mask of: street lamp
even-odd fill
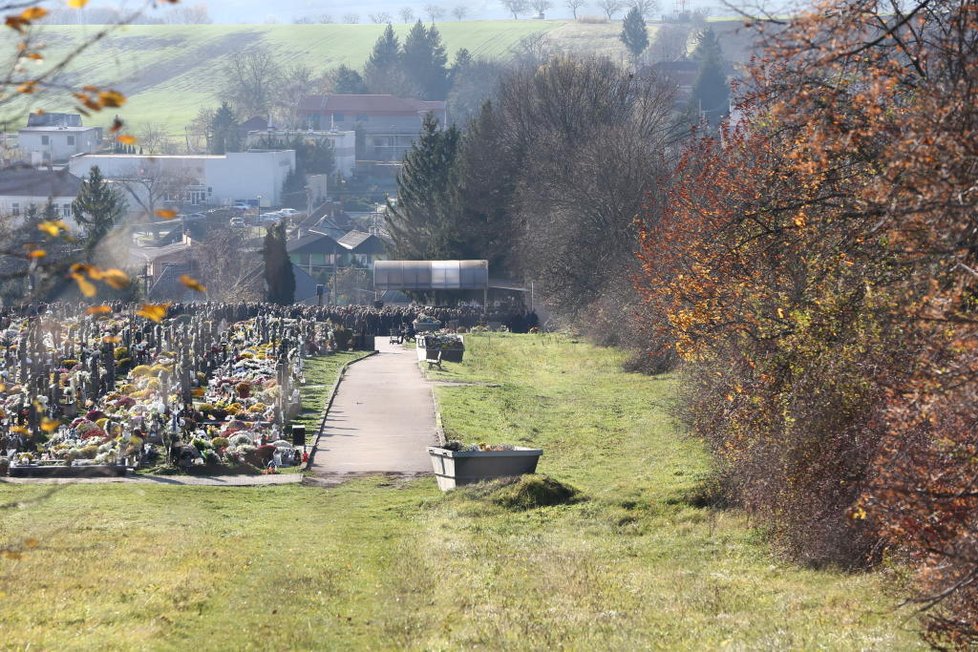
[[[255,222],[256,227],[259,229],[259,236],[261,232],[261,204],[262,196],[257,194],[257,214]]]

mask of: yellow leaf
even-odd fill
[[[32,21],[41,19],[48,14],[48,11],[42,7],[38,6],[33,6],[25,9],[21,12],[20,17],[23,21]]]
[[[200,282],[188,275],[184,274],[185,275],[181,275],[179,279],[182,284],[188,288],[197,292],[205,293],[207,288],[200,283]]]
[[[113,343],[117,344],[121,342],[122,338],[118,336],[105,336],[101,339],[103,343]]]
[[[76,9],[80,9],[85,7],[88,1],[89,0],[67,0],[68,7]]]
[[[107,305],[101,305],[97,306],[93,306],[86,309],[86,314],[91,315],[97,315],[108,314],[112,312],[112,308]]]
[[[41,249],[37,249],[30,251],[27,255],[29,259],[39,259],[44,257],[47,255],[45,250]]]
[[[5,558],[14,560],[18,560],[22,558],[22,553],[17,551],[9,550],[4,550],[2,554]]]
[[[29,81],[19,85],[16,89],[18,93],[25,94],[33,94],[37,89],[37,83],[33,81]]]
[[[7,16],[5,20],[6,26],[18,32],[23,33],[24,31],[24,26],[26,23],[23,19],[17,16]]]
[[[27,428],[23,426],[17,425],[13,425],[8,428],[12,432],[20,434],[27,434],[28,432]]]
[[[77,273],[72,273],[71,276],[77,282],[79,289],[84,296],[89,298],[95,296],[96,292],[97,292],[95,286],[82,275]]]
[[[43,221],[39,223],[37,228],[41,231],[53,237],[57,237],[63,230],[67,231],[67,226],[62,220],[56,220],[54,221]]]
[[[127,134],[122,134],[117,136],[116,140],[120,143],[126,145],[133,145],[138,141],[134,136]]]
[[[135,314],[155,322],[160,322],[166,315],[169,304],[143,304],[136,312]]]
[[[61,424],[59,420],[47,418],[46,417],[42,419],[40,426],[44,432],[49,433],[56,431]]]
[[[173,219],[177,216],[177,212],[173,210],[169,209],[160,209],[155,211],[156,216],[162,219],[168,220]]]
[[[29,549],[33,549],[40,546],[40,541],[37,539],[32,537],[24,540],[24,546]]]
[[[784,319],[785,314],[782,308],[778,308],[777,310],[777,314],[779,319]]]
[[[122,270],[113,268],[103,271],[101,276],[105,283],[115,289],[125,289],[130,283],[130,277]]]
[[[126,99],[125,95],[117,91],[109,89],[110,90],[104,90],[99,92],[99,100],[104,107],[119,108],[125,103]]]

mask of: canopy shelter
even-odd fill
[[[487,290],[489,286],[488,260],[454,260],[452,261],[377,261],[374,265],[374,284],[376,290],[413,290],[422,291],[445,290]]]
[[[376,261],[374,265],[374,286],[377,291],[395,290],[434,291],[457,290],[482,290],[485,306],[489,285],[488,260],[411,261],[394,261]]]

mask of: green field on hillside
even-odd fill
[[[200,108],[217,107],[223,66],[229,59],[260,45],[268,47],[283,67],[302,64],[321,74],[342,64],[361,69],[383,27],[379,25],[162,25],[121,27],[80,54],[69,66],[64,82],[114,86],[130,97],[121,114],[136,132],[148,124],[164,127],[172,136],[179,139]],[[627,62],[626,52],[620,39],[621,21],[596,22],[517,20],[446,22],[437,24],[451,62],[458,48],[467,48],[474,56],[507,59],[526,37],[539,35],[546,47],[556,51],[607,56],[617,61]],[[48,61],[56,61],[103,28],[95,26],[49,26],[41,31]],[[749,43],[736,21],[726,20],[712,23],[732,61],[744,61],[749,55]],[[29,109],[69,110],[71,106],[51,92],[30,99]],[[88,123],[105,126],[111,122],[112,113],[90,117]],[[6,116],[18,125],[23,119],[16,110]],[[402,40],[411,26],[395,25]],[[650,40],[654,41],[659,25],[649,24]]]
[[[121,28],[83,53],[71,64],[69,80],[112,85],[129,95],[129,100],[121,113],[136,128],[147,123],[164,125],[172,135],[182,135],[184,126],[192,121],[201,107],[214,108],[218,103],[217,93],[222,79],[221,68],[229,59],[259,45],[268,46],[282,66],[303,64],[318,72],[325,72],[342,64],[360,69],[384,27],[380,25],[198,25],[130,26]],[[539,21],[521,20],[448,22],[437,24],[451,62],[457,49],[465,47],[476,56],[506,57],[519,42],[529,35],[548,32],[562,26],[566,21]],[[53,60],[98,31],[97,27],[53,26],[44,28],[44,39],[49,45],[47,57]],[[51,96],[39,97],[35,106],[53,110],[66,108],[52,103]],[[93,118],[93,124],[107,124],[112,120],[110,115]],[[410,26],[399,25],[394,27],[403,40]]]
[[[249,489],[131,485],[73,485],[47,496],[45,487],[0,485],[0,543],[38,541],[19,558],[0,558],[0,635],[5,649],[63,649],[511,649],[912,649],[919,646],[911,613],[899,610],[894,581],[881,574],[848,574],[799,568],[776,558],[742,513],[700,506],[696,498],[710,465],[701,443],[685,438],[667,411],[676,381],[621,372],[622,355],[557,336],[467,336],[466,362],[430,375],[447,383],[437,389],[445,430],[468,441],[509,442],[542,446],[539,471],[582,492],[577,502],[529,509],[506,507],[507,488],[482,487],[441,494],[432,480],[364,479],[330,489],[296,486]]]

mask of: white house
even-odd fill
[[[49,202],[53,204],[60,217],[71,224],[71,205],[81,189],[81,179],[64,170],[37,169],[28,167],[19,167],[0,170],[0,213],[5,219],[15,223],[19,222],[32,204],[39,212],[43,212]]]
[[[153,203],[157,209],[165,206],[186,207],[226,206],[238,202],[254,202],[261,196],[261,206],[281,206],[284,182],[290,171],[295,169],[295,150],[271,150],[266,151],[233,152],[222,155],[158,155],[96,154],[77,155],[71,158],[68,164],[69,170],[75,175],[86,176],[92,167],[98,166],[104,178],[125,186],[131,192],[155,195]],[[141,213],[139,202],[130,199],[130,211]]]
[[[20,130],[18,136],[18,146],[26,162],[36,166],[58,162],[64,162],[74,155],[95,152],[102,145],[103,131],[101,127],[86,127],[82,125],[80,115],[76,114],[45,113],[29,115],[28,125]]]

